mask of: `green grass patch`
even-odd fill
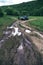
[[[0,17],[0,36],[2,36],[2,33],[4,29],[8,26],[10,26],[14,21],[15,23],[15,21],[17,18],[13,16],[3,16],[5,17]]]
[[[34,17],[30,16],[29,19],[33,19],[31,18],[35,19],[36,17],[36,20],[34,20],[28,21],[28,26],[29,24],[32,28],[33,27],[38,30],[43,32],[43,17],[39,16],[32,16]]]

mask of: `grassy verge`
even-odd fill
[[[13,23],[16,19],[16,17],[12,16],[3,16],[5,17],[0,17],[0,36],[2,36],[2,33],[5,28]]]
[[[35,19],[36,17],[36,20],[34,20],[28,21],[28,26],[29,24],[32,28],[33,27],[38,30],[43,32],[43,17],[39,16],[30,16],[29,19],[33,19],[31,18]]]

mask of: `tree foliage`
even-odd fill
[[[36,0],[38,1],[34,1],[23,3],[11,6],[8,6],[4,7],[6,6],[2,7],[2,10],[2,11],[1,11],[0,9],[0,15],[4,13],[3,12],[1,12],[3,11],[5,11],[7,15],[15,16],[24,15],[32,15],[39,16],[43,16],[43,0]]]
[[[0,9],[0,16],[1,18],[4,14],[1,8]]]
[[[5,10],[7,15],[18,16],[19,14],[19,12],[15,10],[11,7],[10,7]]]

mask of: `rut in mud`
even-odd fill
[[[13,36],[6,40],[6,38],[3,40],[5,40],[2,44],[1,48],[0,49],[0,65],[42,65],[42,62],[41,55],[38,50],[38,49],[32,42],[29,35],[29,37],[28,37],[22,33],[22,35],[18,36],[17,35],[13,37]]]
[[[21,36],[20,37],[16,36],[17,37],[13,37],[6,41],[2,47],[1,49],[4,50],[4,53],[5,54],[1,55],[3,57],[0,57],[0,61],[2,62],[1,65],[42,65],[41,55],[38,50],[36,46],[34,45],[33,44],[31,41],[26,38],[25,38]],[[6,44],[10,43],[8,42],[12,43],[11,46],[7,46]],[[21,45],[21,49],[20,47]],[[2,52],[0,53],[2,54]],[[19,49],[18,50],[18,48],[19,48]],[[4,61],[2,61],[2,60],[3,60]]]

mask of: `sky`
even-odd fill
[[[31,0],[0,0],[0,6],[10,5],[17,4],[24,2],[33,1]]]

